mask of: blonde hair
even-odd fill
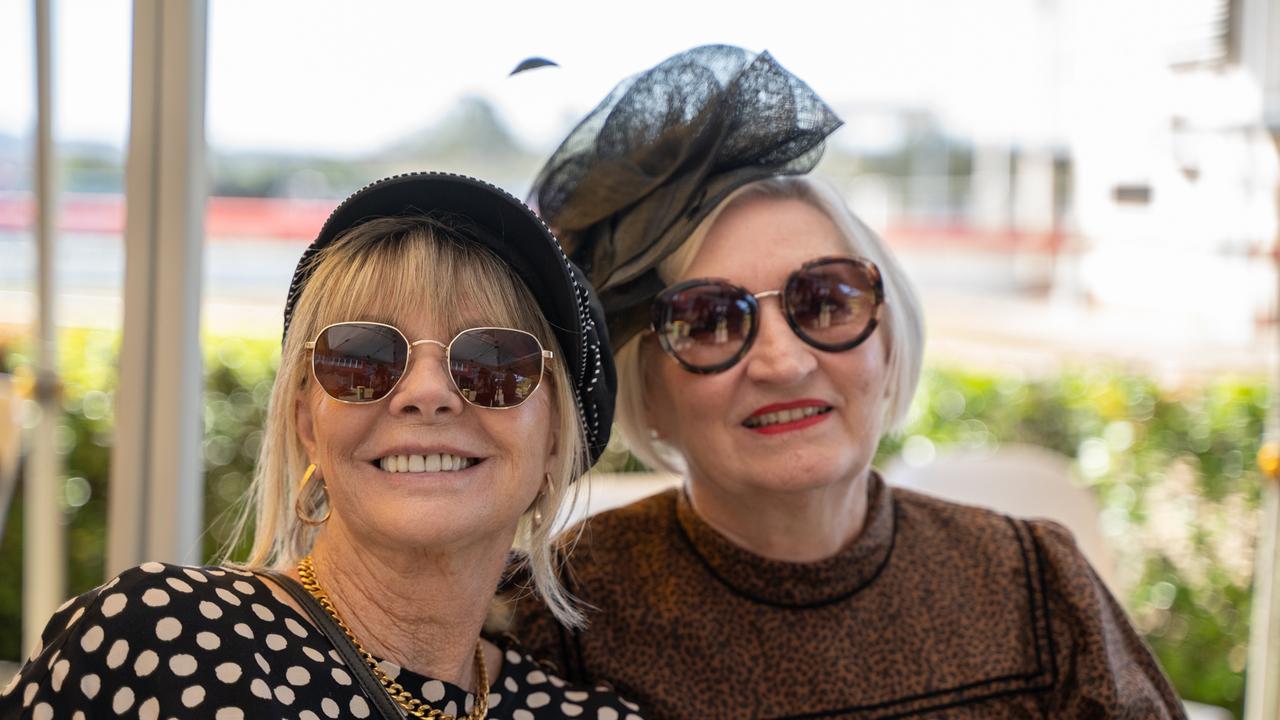
[[[223,559],[252,522],[254,529],[252,549],[242,566],[254,569],[291,567],[311,550],[317,529],[300,522],[294,510],[298,482],[309,463],[296,430],[294,407],[311,380],[306,343],[331,323],[354,319],[387,320],[425,311],[445,320],[449,336],[477,321],[529,330],[555,355],[543,383],[558,421],[556,459],[549,485],[519,523],[515,543],[538,593],[562,624],[580,626],[583,616],[558,580],[558,556],[552,542],[563,502],[576,500],[576,479],[585,472],[585,436],[561,348],[530,291],[499,258],[475,243],[461,239],[459,221],[419,216],[370,220],[349,230],[314,256],[311,275],[295,309],[272,390],[255,475]],[[326,502],[321,483],[311,482],[303,490],[302,504],[322,512]],[[548,521],[532,523],[535,513]]]
[[[885,413],[886,432],[897,432],[905,420],[919,381],[923,351],[923,319],[920,305],[910,282],[898,262],[879,236],[852,213],[839,193],[828,184],[808,176],[779,176],[750,183],[732,193],[714,208],[676,252],[666,258],[657,268],[660,278],[668,285],[680,277],[692,263],[711,229],[721,214],[734,205],[758,199],[801,201],[820,211],[831,220],[852,254],[869,259],[880,269],[885,285],[885,304],[880,325],[888,352],[887,363],[889,382]],[[645,358],[657,354],[641,352],[641,343],[648,333],[642,333],[628,341],[615,355],[618,378],[618,389],[616,422],[633,454],[648,467],[679,473],[686,471],[684,460],[677,450],[656,438],[650,426],[645,383]]]

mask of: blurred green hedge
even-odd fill
[[[1254,462],[1272,392],[1262,378],[1219,378],[1173,390],[1123,370],[1083,369],[1041,379],[933,367],[927,371],[904,433],[881,444],[880,462],[903,452],[928,455],[934,448],[956,446],[978,450],[1009,442],[1030,443],[1053,449],[1076,460],[1080,477],[1095,490],[1103,509],[1102,524],[1120,557],[1122,578],[1131,590],[1123,601],[1184,698],[1241,710],[1247,648],[1250,586],[1258,528],[1261,479]],[[72,331],[60,344],[66,392],[57,438],[66,455],[64,479],[70,592],[81,592],[101,582],[117,334],[98,331]],[[261,437],[260,428],[280,348],[275,341],[206,338],[205,464],[207,470],[204,549],[209,558],[228,538],[231,515],[249,481]],[[20,582],[0,582],[0,658],[19,657]],[[21,578],[21,506],[19,490],[0,541],[0,578]],[[638,467],[623,449],[606,455],[607,470],[623,470]],[[11,352],[10,368],[25,363],[25,357]]]

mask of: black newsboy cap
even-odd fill
[[[377,180],[348,197],[332,212],[316,238],[304,252],[293,275],[284,312],[284,335],[288,333],[293,311],[311,273],[314,255],[349,229],[374,218],[444,213],[464,217],[471,222],[465,236],[484,246],[510,267],[529,289],[554,332],[561,347],[585,429],[591,464],[598,460],[610,437],[616,387],[616,374],[600,303],[579,269],[569,260],[548,228],[525,204],[497,186],[476,178],[441,172],[414,172]]]

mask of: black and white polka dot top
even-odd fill
[[[68,719],[103,718],[206,718],[222,720],[253,718],[372,718],[374,706],[324,636],[297,611],[279,600],[257,575],[226,567],[188,567],[150,563],[126,571],[101,587],[69,600],[53,615],[29,660],[0,694],[0,718]],[[510,641],[498,639],[504,657],[500,673],[491,674],[488,718],[518,720],[581,718],[592,720],[640,720],[638,708],[604,687],[574,686],[551,674]],[[384,661],[382,669],[415,695],[450,715],[466,714],[475,697],[460,687],[421,676]]]

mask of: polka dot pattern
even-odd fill
[[[50,620],[37,650],[0,695],[0,717],[63,718],[139,718],[210,717],[220,720],[290,716],[310,720],[376,717],[373,704],[324,636],[256,576],[228,568],[199,568],[149,563],[121,574],[106,585],[67,601]],[[576,718],[625,719],[629,711],[611,691],[567,684],[548,672],[516,646],[503,641],[502,668],[490,668],[489,718],[493,720]],[[391,660],[383,660],[383,668],[407,688],[447,714],[466,713],[476,699],[462,687],[419,675]]]
[[[169,658],[169,667],[172,673],[179,677],[187,677],[193,675],[196,671],[198,667],[198,663],[192,655],[184,653],[180,653]]]
[[[434,703],[439,701],[445,696],[445,687],[443,683],[437,680],[432,680],[422,685],[422,698],[428,702]]]
[[[119,667],[124,663],[128,656],[129,646],[128,642],[122,638],[114,641],[111,646],[106,658],[106,664],[109,669],[115,669]]]
[[[134,663],[134,668],[135,674],[139,677],[144,677],[152,673],[159,666],[159,656],[155,651],[149,650],[145,650],[139,654]]]
[[[215,671],[215,675],[221,682],[229,684],[236,682],[243,674],[240,665],[233,662],[225,662],[218,665]]]
[[[69,629],[76,624],[83,615],[85,609],[81,608],[76,610],[72,617],[68,620],[66,624],[66,628]]]
[[[205,697],[205,691],[203,687],[198,685],[194,685],[183,690],[181,697],[181,701],[184,707],[193,708],[201,704]]]
[[[196,639],[197,644],[203,649],[210,651],[216,650],[220,647],[221,643],[219,636],[211,632],[204,631],[197,634]]]
[[[165,617],[156,622],[155,629],[155,634],[158,639],[165,641],[171,641],[178,637],[182,631],[182,625],[180,621],[173,617]]]

